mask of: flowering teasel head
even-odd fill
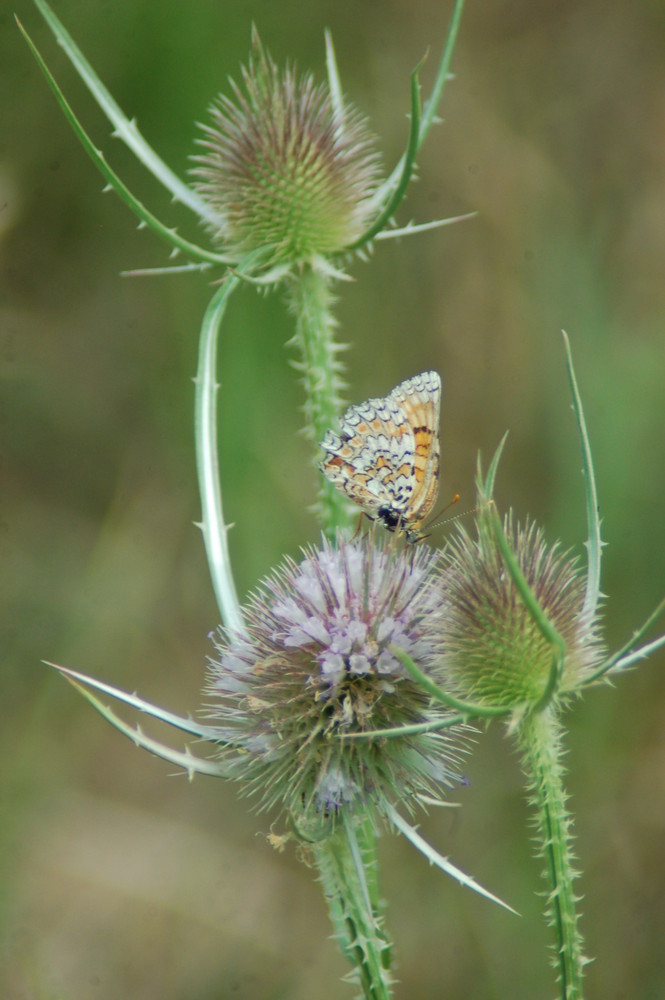
[[[328,830],[341,810],[385,812],[397,802],[411,808],[419,795],[435,796],[459,777],[455,767],[464,746],[459,734],[432,732],[367,741],[343,737],[445,718],[445,713],[408,675],[394,653],[395,646],[407,653],[423,672],[440,681],[438,643],[442,612],[436,567],[439,556],[424,546],[407,552],[389,543],[377,545],[370,534],[358,540],[306,550],[300,563],[289,560],[264,581],[245,609],[245,632],[220,638],[209,678],[210,713],[227,770],[263,808],[279,806],[295,820],[299,828]]]
[[[254,250],[267,249],[269,265],[288,267],[301,264],[315,264],[342,251],[364,234],[374,210],[372,202],[380,169],[373,138],[360,114],[334,100],[329,86],[317,85],[310,74],[299,78],[291,65],[280,71],[262,44],[254,28],[249,65],[242,70],[244,89],[232,81],[233,97],[220,96],[211,109],[211,124],[203,125],[204,137],[199,141],[205,150],[194,171],[198,192],[213,209],[220,223],[212,232],[230,258],[239,259]]]
[[[533,708],[551,697],[560,700],[580,689],[603,660],[597,613],[586,608],[585,595],[586,580],[575,560],[556,545],[548,546],[540,529],[534,523],[515,524],[511,513],[503,521],[503,535],[518,571],[535,599],[536,610],[527,605],[509,568],[492,524],[497,512],[481,496],[475,539],[463,527],[448,541],[443,554],[441,569],[445,603],[441,640],[448,684],[457,696],[485,707]],[[560,669],[552,685],[553,656],[560,652]],[[556,637],[558,650],[547,635],[548,627]]]

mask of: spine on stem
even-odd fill
[[[353,979],[362,987],[362,996],[367,1000],[389,1000],[392,995],[391,944],[384,930],[378,902],[372,890],[376,888],[374,877],[369,882],[367,876],[375,869],[374,837],[367,838],[364,824],[359,832],[352,817],[333,835],[314,845],[314,854],[320,878],[328,904],[335,935],[342,950],[354,967]]]
[[[583,1000],[582,982],[585,960],[577,906],[579,899],[574,890],[574,881],[578,874],[574,866],[572,818],[567,809],[563,778],[561,726],[555,709],[550,706],[544,710],[527,715],[519,728],[519,741],[523,756],[523,765],[529,785],[531,802],[535,810],[534,822],[537,830],[538,851],[547,863],[543,873],[549,884],[546,916],[555,933],[556,951],[553,962],[559,973],[560,993],[562,1000]]]
[[[289,283],[290,306],[295,318],[296,330],[293,342],[300,351],[300,360],[295,363],[301,373],[306,395],[305,407],[306,433],[315,443],[321,441],[326,431],[336,423],[340,413],[342,392],[341,365],[337,357],[343,346],[336,343],[334,337],[336,322],[331,309],[334,300],[329,276],[315,268],[306,268]],[[319,506],[323,530],[329,538],[334,539],[338,529],[348,527],[351,519],[348,502],[329,480],[322,478]]]

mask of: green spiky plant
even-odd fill
[[[457,0],[431,95],[422,106],[417,68],[411,76],[411,129],[404,155],[391,174],[381,181],[374,141],[361,117],[343,101],[331,39],[326,37],[328,86],[277,67],[254,31],[251,55],[240,85],[213,105],[191,184],[186,186],[158,157],[113,100],[44,0],[34,0],[62,47],[121,138],[173,197],[190,208],[212,236],[212,250],[193,244],[163,224],[135,198],[91,142],[31,40],[23,33],[72,128],[111,187],[140,219],[193,266],[225,278],[214,293],[201,325],[194,422],[204,544],[223,625],[207,683],[209,721],[203,725],[64,667],[56,667],[110,722],[137,744],[188,771],[236,780],[261,809],[272,809],[283,819],[283,834],[271,833],[276,847],[293,838],[318,869],[336,934],[365,998],[392,996],[392,954],[379,896],[375,846],[375,829],[384,823],[406,836],[430,861],[463,883],[499,902],[421,839],[409,817],[421,803],[439,799],[455,780],[469,722],[505,718],[522,752],[549,889],[546,914],[554,929],[561,997],[581,998],[584,963],[572,867],[571,822],[561,776],[562,714],[573,697],[665,644],[665,637],[638,648],[657,611],[621,652],[607,659],[600,649],[598,618],[601,544],[590,449],[568,345],[566,351],[584,462],[589,537],[587,573],[546,543],[538,529],[498,518],[492,499],[500,448],[484,478],[479,472],[475,538],[460,528],[440,554],[423,545],[413,552],[373,535],[348,541],[349,507],[329,482],[323,481],[318,512],[327,541],[305,550],[299,563],[286,558],[241,608],[236,594],[228,551],[218,462],[216,404],[217,342],[229,298],[242,281],[283,290],[294,317],[298,364],[306,394],[306,430],[316,443],[339,416],[342,388],[332,307],[334,288],[350,260],[378,240],[458,221],[451,219],[401,229],[388,228],[402,200],[446,83],[463,7]],[[211,758],[173,749],[127,724],[93,693],[96,689],[213,746]]]

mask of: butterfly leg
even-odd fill
[[[361,512],[358,522],[356,530],[350,541],[354,541],[359,534],[361,529],[363,517],[365,516],[364,512]]]

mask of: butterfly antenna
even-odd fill
[[[459,521],[463,518],[480,510],[494,505],[494,501],[491,499],[484,504],[480,505],[476,505],[461,512],[452,517],[443,518],[428,527],[433,528],[442,524],[453,524]],[[449,509],[455,501],[459,499],[459,495],[456,495],[456,499],[454,500],[443,509],[442,513]]]
[[[455,493],[451,500],[435,514],[435,521],[427,526],[430,530],[443,522],[442,515],[460,501],[460,493]],[[445,521],[449,520],[447,517]]]

